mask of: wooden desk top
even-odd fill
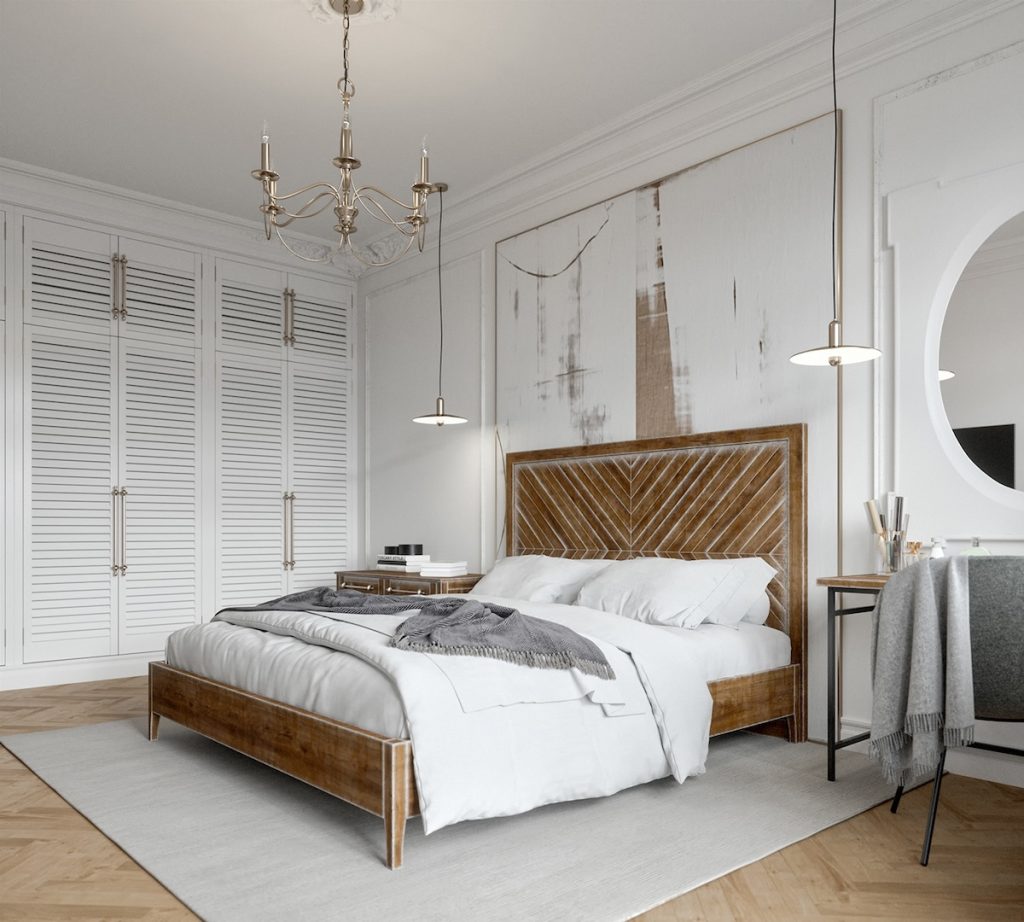
[[[830,576],[818,578],[816,582],[820,586],[837,588],[882,589],[893,574],[856,574],[854,575]]]

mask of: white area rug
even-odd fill
[[[875,766],[851,751],[839,753],[839,782],[825,781],[825,748],[814,744],[795,745],[750,733],[713,740],[707,774],[679,786],[670,780],[644,785],[608,798],[550,806],[520,816],[458,824],[425,838],[418,819],[409,821],[403,869],[389,872],[383,865],[384,822],[165,720],[158,743],[145,739],[145,721],[137,720],[5,737],[2,743],[207,922],[274,920],[446,920],[585,920],[591,922],[625,919],[878,804],[892,794]]]

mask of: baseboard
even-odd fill
[[[163,658],[163,651],[152,653],[56,662],[0,667],[0,690],[9,690],[87,682],[147,675],[149,662]]]

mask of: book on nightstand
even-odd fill
[[[468,565],[467,561],[460,561],[450,562],[436,561],[423,564],[420,570],[420,575],[426,577],[452,577],[466,575],[468,572]]]

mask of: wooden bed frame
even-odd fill
[[[760,673],[708,683],[713,697],[712,736],[749,727],[802,742],[806,737],[805,425],[787,425],[698,435],[509,454],[506,472],[506,529],[508,554],[544,553],[552,556],[617,558],[657,556],[685,559],[763,556],[779,573],[769,586],[771,609],[768,623],[791,636],[791,665]],[[159,663],[150,663],[149,738],[156,741],[161,715],[385,819],[387,867],[401,867],[406,819],[419,813],[410,740],[389,738]]]

